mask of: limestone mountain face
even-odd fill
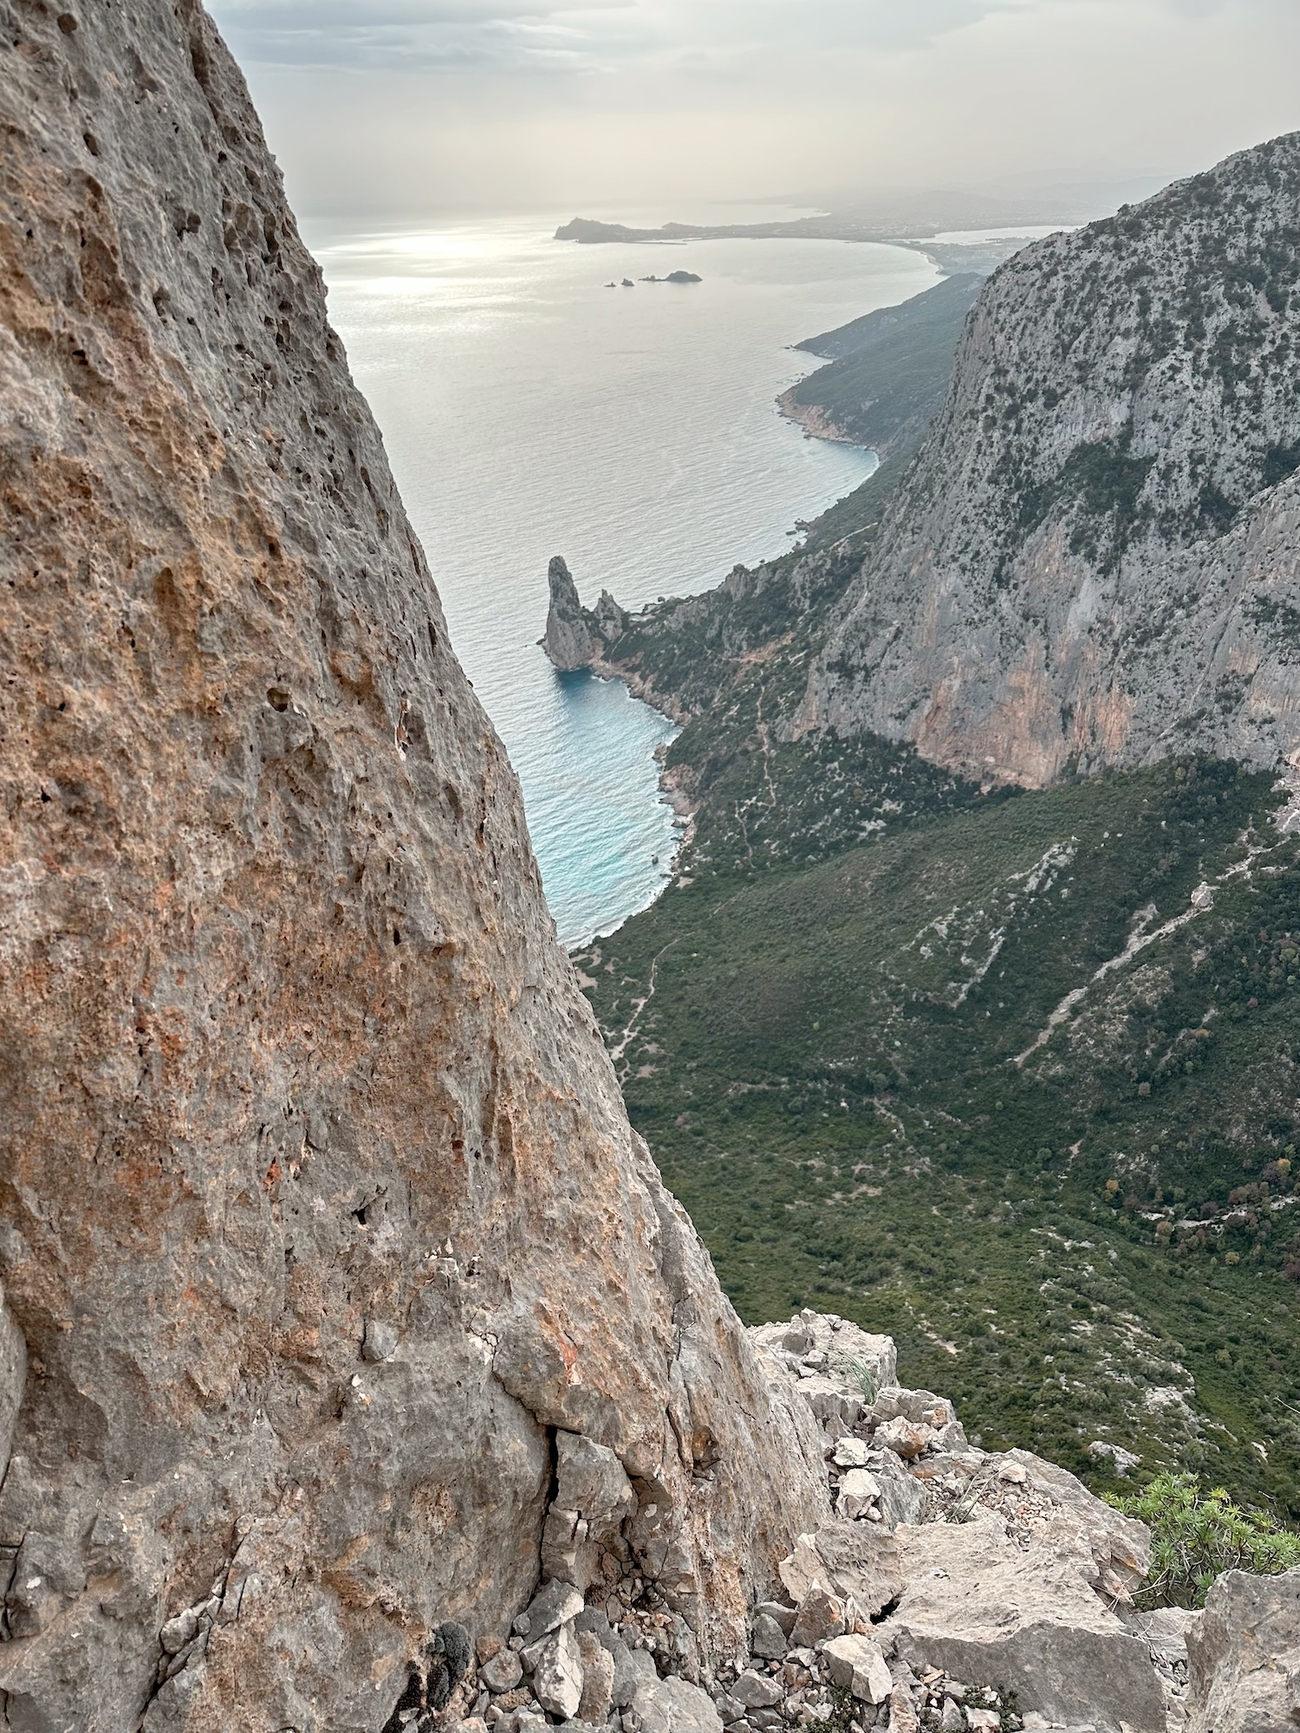
[[[450,649],[438,596],[325,313],[320,274],[300,241],[239,74],[195,0],[53,6],[0,0],[0,403],[2,739],[0,1042],[0,1725],[23,1733],[382,1729],[416,1655],[508,1628],[543,1566],[603,1584],[635,1570],[683,1621],[699,1668],[733,1635],[799,1529],[827,1514],[824,1478],[806,1420],[769,1391],[693,1230],[629,1128],[608,1057],[547,915],[514,774]],[[613,1505],[581,1509],[594,1460]]]
[[[1135,766],[1179,751],[1206,750],[1265,767],[1300,756],[1300,664],[1294,651],[1300,589],[1300,133],[1245,152],[1117,217],[1044,240],[1011,258],[986,285],[963,336],[947,401],[842,606],[809,681],[794,731],[826,729],[914,742],[925,756],[984,781],[1043,786],[1068,767]]]

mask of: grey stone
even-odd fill
[[[773,1707],[780,1702],[784,1694],[782,1686],[778,1680],[767,1674],[745,1669],[738,1677],[731,1688],[731,1694],[748,1712]]]
[[[822,1587],[842,1601],[852,1599],[859,1614],[872,1619],[898,1595],[903,1583],[898,1544],[883,1526],[859,1522],[833,1522],[798,1538],[792,1555],[780,1563],[779,1572],[786,1589],[801,1602],[811,1588]]]
[[[588,1631],[578,1631],[577,1638],[583,1672],[583,1686],[578,1711],[578,1719],[589,1724],[599,1724],[605,1721],[612,1705],[615,1674],[615,1660],[596,1635]]]
[[[1210,1588],[1203,1614],[1186,1632],[1189,1683],[1187,1733],[1274,1733],[1300,1725],[1300,1566],[1281,1574],[1265,1577],[1234,1571],[1223,1574]]]
[[[638,1685],[644,1676],[640,1666],[644,1651],[631,1651],[622,1639],[611,1633],[607,1635],[598,1634],[598,1638],[614,1661],[614,1675],[612,1687],[612,1701],[617,1708],[630,1708]],[[643,1656],[649,1662],[651,1672],[656,1672],[651,1657]]]
[[[869,1460],[871,1470],[881,1489],[878,1507],[885,1527],[891,1531],[901,1524],[914,1524],[920,1520],[925,1507],[925,1491],[921,1484],[909,1473],[896,1453],[889,1450],[873,1452]]]
[[[199,1629],[199,1614],[192,1608],[183,1611],[164,1624],[160,1633],[161,1646],[168,1655],[176,1655],[192,1641]]]
[[[845,1631],[845,1602],[818,1584],[813,1584],[801,1598],[790,1637],[790,1646],[814,1648],[820,1643]]]
[[[871,1447],[866,1440],[850,1435],[846,1435],[837,1441],[831,1459],[840,1468],[864,1468],[869,1460]]]
[[[750,1648],[754,1654],[765,1659],[783,1659],[789,1645],[787,1634],[775,1619],[766,1614],[760,1612],[755,1615],[751,1632]]]
[[[889,1668],[878,1644],[863,1636],[850,1634],[834,1638],[825,1644],[824,1653],[831,1679],[835,1684],[848,1689],[856,1699],[874,1705],[879,1705],[888,1699],[893,1683]]]
[[[1132,1636],[1091,1589],[1095,1567],[1085,1541],[1056,1533],[1018,1548],[999,1519],[978,1509],[966,1523],[935,1523],[898,1530],[905,1584],[896,1610],[876,1629],[877,1640],[914,1667],[933,1666],[964,1682],[1017,1692],[1021,1708],[1064,1722],[1088,1716],[1109,1733],[1118,1733],[1121,1719],[1136,1733],[1166,1733],[1162,1687],[1144,1644]]]
[[[966,1725],[964,1714],[956,1700],[951,1697],[945,1697],[940,1718],[941,1733],[962,1733]]]
[[[1020,1481],[1039,1499],[1048,1500],[1076,1531],[1085,1536],[1099,1571],[1109,1571],[1126,1591],[1135,1588],[1146,1578],[1151,1558],[1151,1536],[1144,1523],[1125,1516],[1094,1495],[1072,1473],[1025,1450],[1014,1450],[987,1460],[998,1465],[999,1476],[1008,1472],[1024,1476]]]
[[[890,1693],[888,1701],[889,1714],[887,1723],[890,1733],[919,1733],[920,1723],[911,1693],[905,1687],[897,1686]]]
[[[25,1337],[5,1302],[4,1284],[0,1280],[0,1484],[2,1484],[9,1462],[13,1436],[26,1382],[27,1364]]]
[[[724,1727],[745,1719],[745,1707],[735,1697],[724,1691],[713,1700]]]
[[[879,1424],[902,1418],[936,1432],[950,1425],[956,1418],[951,1402],[928,1391],[911,1390],[897,1386],[886,1386],[878,1392],[869,1411],[870,1418]]]
[[[774,1601],[765,1601],[758,1604],[755,1609],[755,1617],[763,1616],[774,1620],[784,1634],[788,1637],[794,1625],[796,1614],[796,1608]]]
[[[626,1519],[636,1511],[636,1496],[621,1463],[611,1450],[584,1437],[567,1432],[557,1433],[557,1493],[549,1509],[542,1542],[542,1573],[572,1583],[585,1592],[598,1566],[602,1546],[615,1538]]]
[[[516,1629],[528,1638],[530,1647],[563,1624],[573,1621],[585,1609],[582,1592],[566,1581],[552,1580],[544,1585],[534,1597],[523,1614],[515,1621]]]
[[[533,1675],[533,1691],[541,1707],[549,1713],[568,1720],[577,1715],[582,1696],[584,1679],[581,1655],[577,1639],[569,1626],[564,1625],[546,1639],[536,1660]]]
[[[519,1685],[523,1675],[523,1667],[519,1654],[504,1648],[499,1654],[480,1666],[479,1678],[488,1690],[498,1695],[514,1689]]]
[[[881,1497],[881,1486],[873,1474],[865,1468],[856,1468],[848,1471],[841,1481],[837,1502],[837,1514],[846,1520],[856,1520],[866,1515],[873,1505],[878,1505]]]
[[[398,1331],[392,1324],[376,1319],[370,1319],[366,1325],[362,1351],[364,1360],[374,1363],[382,1362],[391,1358],[398,1344]]]
[[[874,1436],[876,1444],[885,1447],[905,1460],[910,1461],[921,1455],[933,1442],[936,1435],[927,1424],[910,1421],[906,1416],[899,1415],[879,1425]]]
[[[642,1733],[721,1733],[722,1723],[714,1704],[704,1691],[679,1678],[671,1676],[642,1683],[632,1706],[640,1719]]]

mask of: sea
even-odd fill
[[[711,240],[675,244],[586,246],[554,240],[554,229],[574,213],[553,212],[364,231],[318,225],[305,233],[327,277],[331,316],[383,433],[394,473],[439,587],[455,649],[502,738],[522,784],[530,832],[560,940],[571,947],[610,930],[654,900],[667,878],[679,830],[659,792],[656,754],[674,735],[671,724],[616,681],[553,671],[537,644],[546,623],[548,559],[564,554],[588,604],[607,587],[624,607],[713,587],[740,561],[750,565],[788,548],[796,521],[816,516],[872,473],[874,453],[809,438],[776,412],[775,397],[819,362],[791,345],[934,285],[940,273],[922,253],[905,247],[809,240]],[[750,206],[672,213],[686,222],[754,222],[801,213]],[[699,284],[646,283],[676,269],[698,274]],[[621,211],[620,220],[656,226],[664,216]]]

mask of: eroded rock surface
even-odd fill
[[[1186,1645],[1190,1679],[1188,1733],[1275,1733],[1300,1725],[1300,1567],[1278,1576],[1262,1578],[1237,1571],[1227,1572],[1211,1587],[1203,1614],[1188,1625]]]
[[[705,1668],[802,1528],[830,1512],[823,1475],[767,1388],[696,1236],[628,1127],[609,1062],[546,913],[514,774],[452,654],[437,594],[326,316],[319,272],[301,244],[240,77],[195,0],[53,6],[0,0],[0,447],[5,511],[0,592],[2,1138],[0,1161],[0,1589],[5,1590],[0,1705],[21,1733],[381,1729],[404,1694],[451,1691],[450,1628],[501,1632],[535,1589],[554,1467],[568,1504],[546,1532],[570,1574],[607,1587],[630,1570],[654,1588]]]

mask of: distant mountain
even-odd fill
[[[1251,149],[1112,218],[1026,247],[990,278],[965,332],[947,399],[817,657],[794,728],[913,742],[924,756],[978,779],[1043,786],[1068,769],[1140,764],[1196,748],[1266,768],[1300,756],[1300,227],[1300,133]]]

